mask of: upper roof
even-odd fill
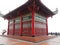
[[[46,17],[49,17],[54,15],[54,13],[49,9],[39,0],[28,0],[25,4],[19,7],[5,15],[4,18],[8,19],[12,19],[21,15],[23,15],[29,13],[33,10],[37,13],[41,14]]]

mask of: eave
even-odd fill
[[[2,16],[6,19],[12,19],[19,16],[32,12],[27,8],[30,7],[31,7],[33,3],[33,1],[28,1],[23,5],[10,12],[4,16]],[[41,1],[37,0],[35,0],[35,4],[37,7],[36,8],[40,7],[39,8],[39,10],[37,12],[35,9],[35,12],[40,14],[40,12],[43,16],[48,17],[50,17],[54,15],[54,13],[44,5]]]

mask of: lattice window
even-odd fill
[[[46,18],[45,17],[38,14],[35,14],[35,20],[38,21],[46,23]]]
[[[15,19],[15,23],[20,23],[20,17],[19,17]]]
[[[10,20],[10,24],[14,23],[13,22],[13,20]]]
[[[22,20],[25,21],[29,21],[33,18],[32,17],[31,15],[25,15],[27,16],[23,16]]]

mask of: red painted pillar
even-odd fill
[[[48,21],[46,17],[46,33],[48,36]]]
[[[32,10],[32,37],[36,36],[35,35],[35,34],[34,31],[35,33],[34,28],[34,10]]]
[[[13,20],[13,36],[15,33],[15,20]]]
[[[22,20],[22,16],[20,16],[20,33],[21,37],[22,35],[23,26],[22,28],[23,25]]]
[[[8,28],[7,35],[9,35],[9,27],[10,21],[8,19]]]

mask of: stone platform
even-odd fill
[[[22,36],[17,36],[7,35],[3,35],[6,37],[17,39],[23,40],[31,42],[38,42],[43,41],[49,39],[56,37],[54,36],[42,36],[34,37]]]
[[[15,40],[13,37],[13,36],[8,37],[10,36],[0,36],[0,45],[60,45],[60,36],[55,36],[55,38],[53,38],[54,36],[50,39],[50,38],[46,40],[46,39],[39,42],[35,42],[37,43],[33,42],[32,42],[24,40],[17,39],[17,36]],[[41,38],[38,40],[42,39],[44,38]],[[23,35],[23,37],[24,37],[24,36]],[[10,39],[10,37],[11,37],[11,38]],[[29,36],[29,38],[30,38],[30,37]],[[32,36],[32,38],[33,38],[33,37]],[[36,38],[36,37],[35,36],[35,38]]]

